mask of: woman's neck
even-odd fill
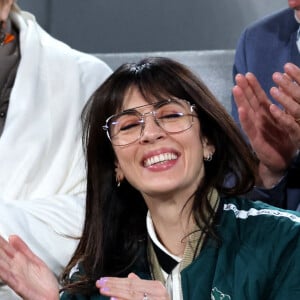
[[[148,199],[147,203],[155,230],[157,236],[161,243],[174,255],[182,257],[185,249],[186,241],[188,234],[193,230],[194,226],[194,221],[191,212],[192,201],[191,200],[186,203],[181,199],[180,203],[176,201],[153,201],[155,200],[149,201]]]

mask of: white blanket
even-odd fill
[[[81,141],[81,131],[80,114],[85,103],[95,90],[111,72],[108,66],[94,57],[74,50],[49,36],[36,22],[32,15],[23,12],[11,14],[12,21],[20,29],[20,41],[21,59],[12,93],[10,99],[8,112],[4,130],[0,140],[0,234],[6,238],[11,234],[18,234],[26,241],[32,250],[44,260],[56,274],[60,273],[70,258],[77,244],[76,240],[68,238],[66,236],[80,236],[84,217],[85,191],[85,172]],[[16,299],[5,294],[5,287],[0,287],[0,299]]]

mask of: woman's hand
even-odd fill
[[[58,283],[54,275],[42,260],[38,258],[18,236],[10,236],[9,241],[8,242],[0,236],[0,279],[9,286],[19,295],[24,299],[33,300],[55,300],[59,299],[59,294]]]
[[[148,280],[143,280],[133,273],[130,273],[127,278],[107,277],[102,278],[96,282],[96,287],[99,288],[100,293],[106,296],[110,297],[114,300],[152,300],[170,300],[170,298],[166,290],[166,289],[160,281]]]

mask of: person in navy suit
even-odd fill
[[[300,157],[299,153],[300,127],[300,86],[300,69],[296,66],[300,66],[300,46],[296,46],[300,20],[300,0],[288,0],[289,8],[282,10],[254,23],[244,30],[238,43],[233,69],[233,75],[236,85],[233,89],[232,108],[232,116],[241,127],[258,158],[259,164],[259,173],[257,177],[257,185],[252,192],[254,198],[259,198],[274,205],[287,209],[300,210]]]

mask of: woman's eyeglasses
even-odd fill
[[[198,116],[194,114],[195,106],[190,104],[188,101],[180,99],[169,99],[125,110],[119,114],[112,115],[106,120],[106,124],[102,127],[106,132],[108,137],[113,145],[118,146],[124,146],[135,142],[142,136],[145,125],[146,117],[152,115],[156,124],[165,131],[169,133],[177,133],[182,132],[192,127],[194,120],[193,118]],[[147,109],[152,107],[152,111],[147,111]]]

